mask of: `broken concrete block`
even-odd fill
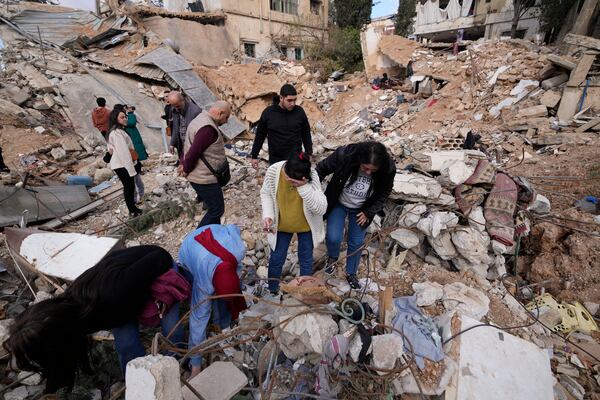
[[[22,384],[28,386],[35,386],[40,384],[42,379],[41,375],[40,374],[28,371],[20,371],[17,377],[17,380],[21,381]]]
[[[548,90],[541,96],[540,101],[541,104],[549,108],[554,108],[557,106],[561,99],[562,95],[558,91]]]
[[[402,213],[398,220],[398,225],[403,227],[410,228],[416,226],[420,219],[422,214],[424,214],[427,210],[427,206],[423,204],[406,204],[403,208]]]
[[[108,168],[100,168],[95,170],[94,175],[94,182],[97,183],[103,182],[110,179],[113,175],[114,173],[112,169]]]
[[[372,361],[375,368],[386,369],[388,370],[393,369],[398,358],[402,356],[403,352],[403,340],[400,335],[394,333],[390,334],[378,335],[372,337],[373,355]],[[380,375],[384,375],[388,372],[382,371],[376,371]]]
[[[588,310],[592,316],[596,315],[600,307],[600,304],[591,302],[585,302],[583,303],[585,307]]]
[[[198,375],[189,381],[190,385],[201,395],[203,400],[228,400],[232,398],[242,389],[248,384],[248,379],[245,374],[241,371],[231,362],[216,361]],[[197,400],[196,395],[188,388],[183,385],[183,400]]]
[[[76,138],[72,136],[66,136],[60,140],[61,145],[65,151],[82,151],[83,149]]]
[[[567,74],[561,74],[549,79],[545,80],[541,83],[541,87],[546,90],[556,87],[568,81],[569,79],[569,75]]]
[[[17,105],[9,101],[2,99],[0,99],[0,115],[12,116],[15,117],[25,115],[25,113],[24,109]]]
[[[535,106],[523,109],[520,110],[517,115],[517,118],[530,118],[543,117],[547,116],[547,107],[544,105],[537,105],[539,106]]]
[[[282,350],[287,357],[295,360],[307,354],[317,353],[322,355],[324,343],[333,336],[338,333],[338,326],[330,315],[312,313],[295,316],[300,312],[306,309],[302,307],[295,307],[291,308],[282,308],[276,311],[274,318],[274,325],[290,319],[288,322],[283,323],[275,329],[276,339]],[[284,304],[301,304],[296,301],[291,299],[284,301]]]
[[[54,107],[56,103],[55,102],[54,97],[50,94],[46,94],[43,96],[43,100],[44,102],[48,107],[50,109]]]
[[[442,187],[435,179],[416,173],[396,173],[394,180],[393,191],[396,196],[400,198],[404,198],[408,200],[419,199],[423,199],[434,200],[439,198],[442,193]]]
[[[550,212],[551,208],[551,204],[548,198],[540,194],[536,194],[536,197],[533,203],[533,204],[528,207],[528,210],[538,214],[547,214]]]
[[[25,386],[20,386],[10,391],[9,391],[4,394],[4,400],[26,400],[29,396],[29,391],[27,387]]]
[[[19,73],[28,80],[30,86],[35,90],[46,92],[51,92],[54,86],[43,74],[32,65],[24,63],[19,65]]]
[[[447,343],[445,350],[447,355],[456,351],[455,361],[459,364],[445,393],[445,400],[474,399],[499,400],[518,399],[553,400],[553,378],[547,351],[538,348],[535,344],[494,328],[479,328],[466,331],[465,330],[480,323],[468,317],[463,316],[450,319],[443,327],[443,340],[461,331],[465,332],[458,338]]]
[[[17,86],[12,86],[7,89],[7,91],[11,99],[15,104],[20,105],[24,104],[31,96],[31,94],[28,90],[20,88]]]
[[[34,101],[33,106],[34,109],[40,111],[48,110],[52,107],[49,107],[47,103],[42,99],[40,100],[38,100]]]
[[[487,233],[476,230],[470,227],[461,226],[452,232],[452,241],[457,251],[468,261],[473,264],[482,264],[487,265],[491,263],[491,261],[487,250],[490,243],[490,239]]]
[[[147,356],[134,359],[127,364],[125,376],[126,385],[125,400],[182,400],[182,391],[180,386],[179,365],[176,359],[172,357],[159,355],[155,356]]]
[[[461,282],[456,282],[454,283],[448,284],[443,287],[444,294],[442,298],[443,303],[446,310],[457,310],[459,313],[475,319],[479,321],[488,313],[490,300],[485,294],[478,290],[467,286]]]
[[[420,242],[418,234],[413,231],[404,228],[400,228],[390,233],[390,236],[401,245],[404,249],[410,249],[417,246]]]
[[[429,243],[440,258],[444,260],[449,260],[453,259],[459,255],[452,241],[452,237],[450,231],[446,231],[441,233],[435,238],[431,237],[427,237]]]
[[[453,188],[463,183],[472,175],[475,170],[475,165],[471,166],[462,161],[455,160],[451,162],[444,164],[444,167],[440,171],[440,176],[438,180],[441,184],[448,187]]]
[[[43,126],[38,126],[34,128],[34,131],[39,134],[43,134],[46,130]]]
[[[55,147],[49,152],[56,161],[60,161],[64,159],[66,156],[66,151],[61,147]]]
[[[157,183],[160,187],[164,187],[168,185],[173,179],[171,176],[158,173],[160,174],[156,174],[155,179]]]
[[[446,230],[455,226],[458,224],[458,218],[455,214],[450,212],[445,212],[435,211],[431,213],[425,218],[422,218],[417,224],[417,228],[427,236],[435,238],[439,235],[442,230]]]
[[[444,294],[443,286],[435,282],[424,282],[422,283],[412,283],[412,289],[414,290],[416,298],[416,304],[421,307],[433,305],[436,301],[441,300]]]

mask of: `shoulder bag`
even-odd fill
[[[229,182],[231,178],[231,174],[229,164],[226,157],[224,163],[220,166],[218,170],[215,170],[206,159],[202,154],[200,158],[213,175],[216,177],[217,181],[221,187],[226,186]]]

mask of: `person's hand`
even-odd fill
[[[300,180],[298,180],[291,178],[286,175],[285,177],[288,182],[293,186],[295,187],[299,187],[302,186],[308,182],[307,178],[304,178],[304,177]]]
[[[171,154],[175,154],[175,147],[173,146],[169,146],[169,151]]]
[[[192,367],[189,379],[190,380],[196,376],[201,372],[201,367],[199,366],[192,366]]]
[[[366,214],[363,212],[361,212],[357,214],[357,223],[362,226],[363,226],[368,222],[368,218]]]
[[[251,159],[251,164],[254,169],[258,170],[259,166],[259,160],[257,159]]]
[[[180,164],[177,168],[177,172],[179,176],[186,177],[187,175],[187,173],[185,173],[182,165]]]
[[[272,232],[273,223],[273,219],[268,217],[263,219],[263,230],[266,232]]]

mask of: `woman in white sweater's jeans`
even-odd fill
[[[261,199],[263,214],[263,228],[268,234],[268,239],[271,250],[269,265],[269,290],[273,293],[277,293],[279,289],[279,281],[291,239],[294,233],[298,235],[298,255],[300,267],[300,275],[311,275],[313,264],[313,247],[323,241],[325,237],[323,217],[327,208],[327,201],[322,189],[318,175],[311,165],[309,156],[304,153],[295,153],[288,160],[275,163],[268,168],[261,191]]]

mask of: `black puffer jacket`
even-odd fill
[[[338,148],[332,154],[325,159],[318,163],[316,169],[321,181],[327,176],[334,173],[325,191],[328,203],[327,216],[332,209],[337,203],[347,181],[360,166],[360,155],[358,152],[359,144],[352,144]],[[360,211],[365,213],[368,218],[367,226],[371,223],[376,214],[383,209],[385,203],[391,193],[393,186],[394,177],[396,173],[396,168],[394,160],[391,156],[389,165],[381,167],[373,176],[373,184],[369,190],[369,196]]]

